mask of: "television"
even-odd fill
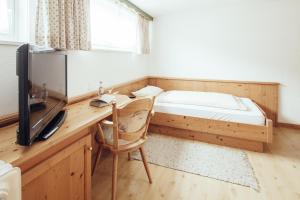
[[[24,146],[30,146],[35,140],[46,140],[56,132],[62,124],[66,116],[66,112],[64,108],[67,103],[67,56],[63,52],[48,48],[43,48],[28,44],[24,44],[17,49],[16,56],[16,69],[18,78],[19,100],[19,126],[17,130],[17,143]]]

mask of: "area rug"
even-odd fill
[[[195,174],[219,180],[252,188],[259,192],[259,185],[250,162],[249,161],[247,155],[244,151],[237,149],[204,143],[196,141],[179,139],[173,137],[156,134],[150,134],[148,140],[143,148],[146,154],[147,160],[150,163],[169,168]],[[141,160],[140,154],[136,152],[132,154],[132,159]]]

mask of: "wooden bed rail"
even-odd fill
[[[219,135],[249,140],[253,141],[257,141],[267,143],[272,143],[272,121],[267,118],[267,125],[255,125],[232,122],[228,122],[219,120],[214,120],[194,117],[161,113],[155,113],[155,116],[151,119],[151,124],[155,125],[166,126],[175,128],[201,132]]]

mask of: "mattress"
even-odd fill
[[[253,101],[247,98],[239,98],[242,103],[246,106],[247,110],[232,110],[221,108],[212,107],[204,106],[190,105],[170,103],[163,103],[159,102],[160,95],[156,97],[154,105],[154,111],[157,112],[177,115],[181,115],[193,117],[203,118],[207,119],[218,120],[248,124],[257,125],[265,125],[266,120],[264,115],[261,111]]]

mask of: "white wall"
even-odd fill
[[[88,52],[82,51],[80,52],[72,52],[68,54],[69,59],[68,60],[68,87],[68,92],[69,96],[76,96],[87,92],[88,91],[92,91],[98,88],[99,83],[100,79],[103,82],[104,87],[107,87],[139,78],[146,76],[147,69],[146,68],[147,60],[147,56],[143,55],[139,55],[131,53],[120,52],[106,51],[96,51]]]
[[[68,96],[71,97],[83,94],[90,91],[96,90],[98,86],[98,82],[102,80],[105,87],[135,79],[142,77],[146,75],[146,57],[148,56],[138,55],[124,52],[102,51],[98,50],[88,52],[84,51],[68,52]],[[4,45],[0,45],[0,112],[0,116],[18,111],[18,85],[15,67],[16,65],[15,61],[16,53],[16,46]]]
[[[218,7],[210,7],[194,8],[197,10],[192,10],[160,16],[155,19],[153,26],[153,45],[149,68],[149,75],[155,75],[211,79],[262,81],[266,81],[279,82],[281,85],[280,89],[279,110],[279,121],[291,123],[300,124],[300,13],[300,1],[289,0],[279,1],[261,0],[263,1],[240,1],[241,3],[224,4]]]
[[[6,114],[12,113],[17,111],[18,107],[18,80],[16,74],[16,47],[14,46],[0,45],[0,116]]]

